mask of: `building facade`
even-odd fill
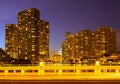
[[[18,55],[18,59],[28,59],[34,61],[40,59],[38,58],[42,58],[44,59],[48,57],[49,57],[49,22],[45,21],[40,19],[40,13],[38,9],[34,8],[29,8],[31,9],[24,10],[19,12],[18,15],[18,26],[15,31],[17,32],[12,34],[16,34],[15,38],[17,38],[18,39],[16,43],[17,45],[12,44],[17,47],[17,51],[16,51]],[[6,49],[14,42],[10,41],[12,42],[8,44],[6,42]],[[9,37],[8,33],[9,35],[10,32],[6,30],[6,39],[8,35],[8,37]],[[6,50],[6,52],[14,53],[12,51]],[[9,27],[9,29],[11,29],[14,27]],[[11,54],[10,56],[12,57],[13,55]],[[11,38],[8,39],[12,40]],[[7,25],[6,28],[8,28]],[[15,36],[10,36],[12,37],[13,37]],[[7,42],[7,39],[6,40]]]
[[[87,61],[89,61],[94,58],[98,58],[103,55],[106,54],[112,54],[117,52],[117,36],[115,30],[114,30],[111,28],[106,26],[102,26],[100,27],[94,32],[93,32],[89,30],[85,30],[78,32],[77,32],[74,34],[73,35],[69,33],[69,34],[66,35],[66,38],[64,42],[63,40],[62,47],[62,55],[64,60],[68,60],[72,58],[72,59],[77,60],[82,60],[87,59]],[[70,40],[71,38],[73,40]],[[69,37],[70,39],[68,39]]]
[[[74,51],[74,45],[73,47],[74,43],[74,34],[73,36],[70,32],[66,32],[65,37],[66,35],[65,41],[63,41],[62,46],[62,55],[63,59],[62,57],[63,62],[69,62],[71,60],[69,59],[74,59],[74,54],[73,49]]]
[[[12,57],[10,58],[18,58],[18,26],[15,24],[7,24],[5,25],[6,31],[5,44],[6,45],[5,49],[7,53],[8,54]]]
[[[39,37],[40,35],[39,46],[40,44],[39,49],[39,54],[40,58],[45,59],[43,60],[47,60],[49,57],[49,22],[42,20],[40,20],[40,30]]]
[[[116,31],[114,30],[110,27],[104,26],[102,26],[98,28],[95,33],[95,54],[96,56],[100,56],[106,53],[109,54],[116,53],[117,51],[117,38]]]

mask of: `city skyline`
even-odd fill
[[[119,7],[120,7],[119,3],[120,1],[118,0],[112,1],[114,0],[105,0],[107,1],[101,0],[79,0],[64,0],[66,1],[60,0],[39,0],[33,1],[35,0],[28,1],[30,0],[23,1],[10,0],[12,1],[4,0],[2,0],[0,4],[1,12],[0,16],[1,16],[0,20],[1,24],[0,31],[1,36],[0,37],[0,47],[4,49],[5,49],[5,30],[4,30],[6,22],[7,23],[17,23],[17,12],[19,11],[33,7],[37,8],[39,9],[41,13],[41,17],[50,22],[50,50],[53,51],[57,51],[61,48],[61,44],[65,37],[65,32],[69,32],[73,33],[78,32],[85,29],[96,30],[97,28],[98,27],[102,25],[110,26],[114,29],[117,30],[118,34],[119,34],[120,20],[120,16]],[[118,35],[119,38],[120,35]],[[118,45],[119,47],[119,42]],[[6,3],[6,7],[5,5]],[[120,51],[120,48],[119,49]]]

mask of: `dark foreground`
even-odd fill
[[[41,81],[37,80],[38,81],[34,80],[0,80],[0,84],[120,84],[120,80],[39,80]]]

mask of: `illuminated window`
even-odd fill
[[[32,47],[35,47],[35,45],[32,45]]]
[[[42,50],[41,54],[45,54],[47,52],[43,51]]]
[[[102,43],[105,43],[105,38],[102,38]]]
[[[46,24],[46,28],[49,28],[48,24],[47,26]]]
[[[49,36],[46,37],[49,38]]]
[[[95,35],[98,37],[100,35]]]
[[[32,38],[35,38],[34,34],[33,36],[32,34]]]
[[[33,51],[35,51],[34,47],[32,50]]]
[[[23,29],[19,27],[19,30],[21,30]]]
[[[27,22],[30,24],[31,24],[31,22]]]
[[[101,31],[99,30],[98,30],[96,31]]]
[[[105,53],[105,50],[103,50],[103,53]]]
[[[21,22],[21,19],[19,19],[17,20]]]
[[[81,51],[81,54],[83,54],[83,51]]]
[[[79,46],[76,46],[77,49]]]
[[[26,31],[28,31],[28,28],[26,26]]]
[[[4,48],[7,50],[8,50],[8,48]]]
[[[85,37],[85,39],[88,39],[88,37]]]
[[[35,28],[31,28],[31,30],[35,30]]]
[[[100,32],[103,33],[105,33],[105,31]]]
[[[27,54],[27,52],[24,53]]]
[[[25,49],[27,49],[27,46],[25,46]]]
[[[33,50],[35,47],[36,46],[32,46]]]
[[[8,43],[8,40],[6,40],[6,43]]]
[[[21,18],[21,16],[18,16],[18,18]]]
[[[35,57],[35,54],[32,54],[32,57]]]
[[[30,9],[26,11],[30,12],[33,10]]]
[[[24,14],[27,15],[27,13]]]
[[[99,42],[100,42],[100,40],[96,41]]]

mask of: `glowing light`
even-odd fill
[[[44,66],[45,62],[40,62],[39,64],[40,66]]]
[[[96,61],[96,65],[99,65],[101,63],[98,61]]]

